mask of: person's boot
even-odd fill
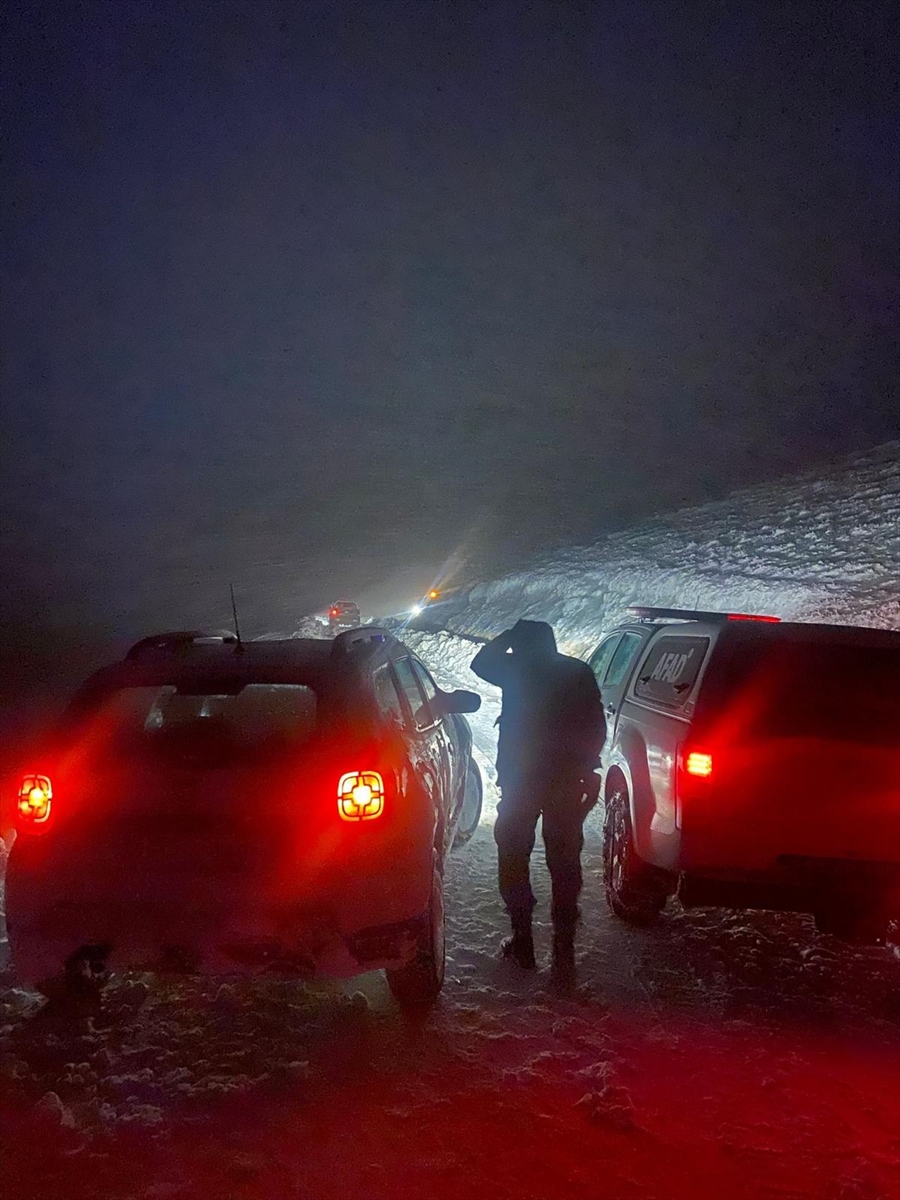
[[[551,973],[554,983],[564,989],[569,990],[574,987],[576,979],[575,962],[575,922],[557,923],[554,927]]]
[[[513,931],[511,936],[505,939],[501,944],[501,956],[515,962],[519,967],[529,970],[535,969],[536,965],[531,918],[529,914],[527,918],[513,917]]]

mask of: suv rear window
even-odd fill
[[[178,691],[175,686],[124,688],[105,693],[95,714],[95,728],[101,731],[108,750],[155,754],[182,751],[189,756],[203,747],[211,766],[218,752],[223,763],[238,759],[289,751],[308,739],[315,731],[317,719],[317,694],[307,685],[252,683],[230,692],[201,694]]]
[[[634,696],[673,708],[679,708],[687,701],[710,644],[710,639],[706,637],[662,637],[652,648],[640,667],[634,689]]]
[[[887,648],[834,643],[819,644],[781,640],[773,643],[735,643],[721,656],[715,655],[703,689],[702,706],[712,721],[727,707],[739,713],[742,733],[762,736],[847,738],[856,741],[887,745],[896,744],[900,735],[900,652]]]

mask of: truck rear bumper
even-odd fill
[[[900,863],[781,855],[771,869],[764,871],[708,871],[698,870],[682,873],[677,897],[685,907],[714,906],[741,908],[769,908],[783,911],[816,912],[824,906],[843,903],[861,910],[877,909],[890,919],[900,919]]]

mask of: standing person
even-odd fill
[[[503,942],[501,952],[526,968],[535,968],[531,914],[536,902],[530,883],[529,863],[539,816],[543,818],[542,829],[546,859],[551,876],[554,937],[553,965],[556,973],[568,975],[574,970],[574,938],[582,880],[580,857],[583,840],[584,796],[606,735],[601,695],[592,671],[583,661],[558,653],[552,628],[546,622],[522,620],[484,646],[473,659],[472,670],[481,678],[503,689],[497,768],[501,797],[494,833],[498,851],[499,888],[512,923],[512,936]]]

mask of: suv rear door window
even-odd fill
[[[634,696],[671,708],[679,708],[685,704],[696,680],[710,644],[709,637],[667,637],[662,638],[653,645],[640,667],[634,687]]]
[[[402,702],[390,666],[385,664],[376,668],[373,677],[376,699],[380,709],[388,718],[402,725],[404,718]]]
[[[429,703],[433,700],[437,693],[437,688],[433,680],[427,671],[421,663],[411,659],[414,672],[424,693],[426,699]]]
[[[408,658],[403,658],[395,661],[394,665],[400,685],[407,699],[415,727],[419,730],[423,730],[435,723],[429,705],[413,670],[412,661]]]

